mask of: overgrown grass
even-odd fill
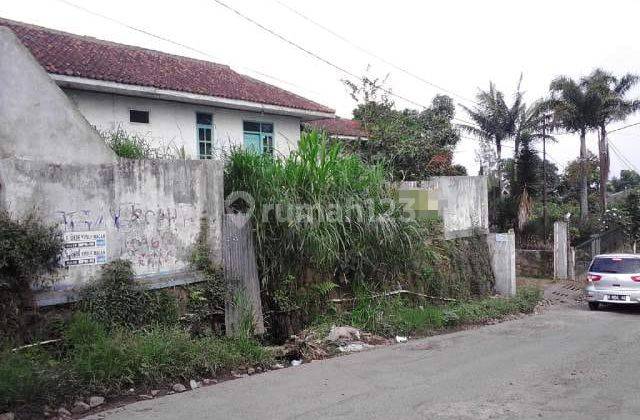
[[[340,325],[351,325],[362,330],[385,336],[399,335],[422,335],[445,328],[461,325],[480,324],[493,319],[500,319],[512,314],[532,312],[542,297],[541,291],[533,286],[520,289],[514,298],[491,297],[461,302],[456,302],[445,305],[435,305],[430,303],[420,304],[405,298],[398,297],[394,298],[359,299],[355,307],[351,310],[342,312],[338,311],[334,315],[320,318],[320,323],[326,325],[330,323]]]
[[[341,282],[348,285],[354,280],[372,283],[385,283],[406,270],[411,261],[410,252],[418,237],[415,221],[404,218],[403,209],[393,205],[394,192],[389,187],[382,167],[365,165],[356,157],[343,155],[338,144],[331,145],[324,136],[314,132],[303,134],[296,152],[285,158],[276,158],[244,151],[234,151],[225,169],[225,193],[240,191],[250,194],[255,204],[253,215],[259,271],[275,310],[287,310],[279,306],[279,302],[286,302],[287,307],[292,299],[300,308],[318,300],[310,285],[323,282]],[[332,287],[325,284],[321,291]],[[294,281],[285,285],[286,279]],[[235,203],[242,210],[242,203]]]
[[[78,305],[82,311],[90,313],[93,318],[110,328],[117,327],[129,327],[134,328],[152,324],[174,325],[178,323],[179,313],[176,299],[165,290],[151,291],[141,289],[135,282],[131,261],[117,259],[102,266],[99,279],[82,290],[82,299]]]
[[[55,352],[34,351],[6,352],[0,353],[0,412],[22,404],[40,404],[58,402],[66,397],[85,396],[94,393],[109,395],[131,387],[162,385],[177,381],[187,381],[191,379],[211,376],[223,371],[240,367],[271,363],[273,357],[266,349],[250,339],[237,339],[206,336],[195,338],[178,327],[157,325],[147,330],[137,331],[118,329],[111,332],[86,314],[77,313],[66,329],[62,346]]]
[[[115,130],[102,132],[101,134],[106,144],[115,152],[117,156],[130,159],[143,159],[151,157],[151,147],[148,141],[144,137],[134,134],[129,134],[124,130],[120,128]]]

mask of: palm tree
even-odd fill
[[[497,171],[499,175],[501,192],[502,190],[502,145],[504,141],[513,137],[516,133],[518,124],[517,123],[522,111],[522,95],[519,88],[516,94],[512,105],[508,106],[502,92],[496,89],[494,84],[490,82],[488,91],[480,90],[476,97],[477,99],[476,106],[472,109],[462,105],[475,125],[467,124],[458,125],[461,129],[484,140],[492,142],[496,146],[497,162]]]
[[[587,160],[586,135],[589,130],[597,128],[596,113],[598,106],[598,95],[584,84],[565,76],[561,76],[554,79],[550,85],[551,96],[550,106],[554,109],[554,122],[570,133],[579,133],[580,137],[580,222],[586,221],[588,216],[588,187],[586,158]]]
[[[595,93],[598,99],[598,105],[595,116],[598,133],[598,141],[600,176],[600,210],[604,214],[607,204],[606,188],[610,170],[609,149],[607,135],[607,125],[612,122],[625,120],[630,115],[640,108],[640,101],[627,99],[626,96],[630,89],[639,81],[638,76],[631,74],[627,74],[619,78],[601,69],[596,69],[588,76],[582,79],[582,84],[589,90]]]

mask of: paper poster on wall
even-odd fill
[[[83,265],[90,265],[103,264],[107,262],[106,231],[85,231],[83,232],[65,232],[63,236],[64,243],[63,260],[64,267]]]

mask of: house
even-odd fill
[[[304,127],[324,132],[331,137],[342,140],[350,141],[351,140],[366,140],[369,138],[360,121],[335,117],[333,118],[328,118],[315,120],[304,123]]]
[[[334,110],[290,92],[239,73],[225,65],[133,46],[125,45],[0,18],[0,25],[10,28],[57,84],[72,100],[87,120],[101,132],[121,130],[143,137],[154,147],[181,150],[190,158],[212,158],[217,151],[242,146],[261,152],[287,154],[297,148],[301,125],[304,121],[333,117]]]

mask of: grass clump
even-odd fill
[[[424,335],[444,328],[462,325],[478,324],[495,319],[500,319],[512,314],[532,312],[542,297],[542,292],[536,287],[526,287],[519,290],[515,297],[487,297],[481,299],[450,303],[446,305],[420,304],[403,297],[385,298],[363,298],[358,300],[356,306],[351,310],[342,313],[338,312],[334,317],[327,317],[322,320],[323,324],[351,325],[362,330],[385,336],[402,335]]]
[[[8,351],[0,352],[0,413],[25,404],[52,404],[90,394],[113,395],[131,387],[168,385],[175,382],[207,377],[243,366],[264,365],[272,363],[273,359],[269,351],[251,339],[222,338],[210,335],[195,337],[176,326],[156,325],[144,330],[134,331],[119,327],[111,330],[85,313],[76,313],[65,329],[61,346],[54,351],[35,350],[14,352]]]
[[[90,314],[95,319],[109,328],[118,327],[125,327],[134,328],[152,324],[174,325],[178,322],[179,313],[176,299],[165,290],[151,291],[141,289],[134,283],[134,273],[130,261],[117,259],[107,264],[103,265],[100,277],[96,282],[86,287],[81,293],[82,299],[79,304],[81,310]]]
[[[122,127],[115,130],[102,132],[101,134],[105,142],[119,157],[131,159],[144,159],[150,157],[152,149],[149,143],[145,138],[135,134],[127,133]]]
[[[312,132],[302,134],[297,151],[284,158],[256,154],[249,151],[234,151],[225,169],[225,195],[239,190],[250,194],[255,204],[251,219],[255,230],[258,269],[266,292],[268,308],[281,311],[296,307],[308,313],[307,303],[314,303],[314,299],[308,298],[314,284],[331,282],[346,285],[356,282],[385,283],[402,273],[411,262],[410,251],[413,244],[417,242],[416,222],[405,218],[403,208],[394,204],[394,192],[388,185],[384,169],[380,166],[365,165],[357,157],[342,155],[340,144],[331,144],[325,136]],[[241,212],[247,203],[240,202],[235,205]]]

